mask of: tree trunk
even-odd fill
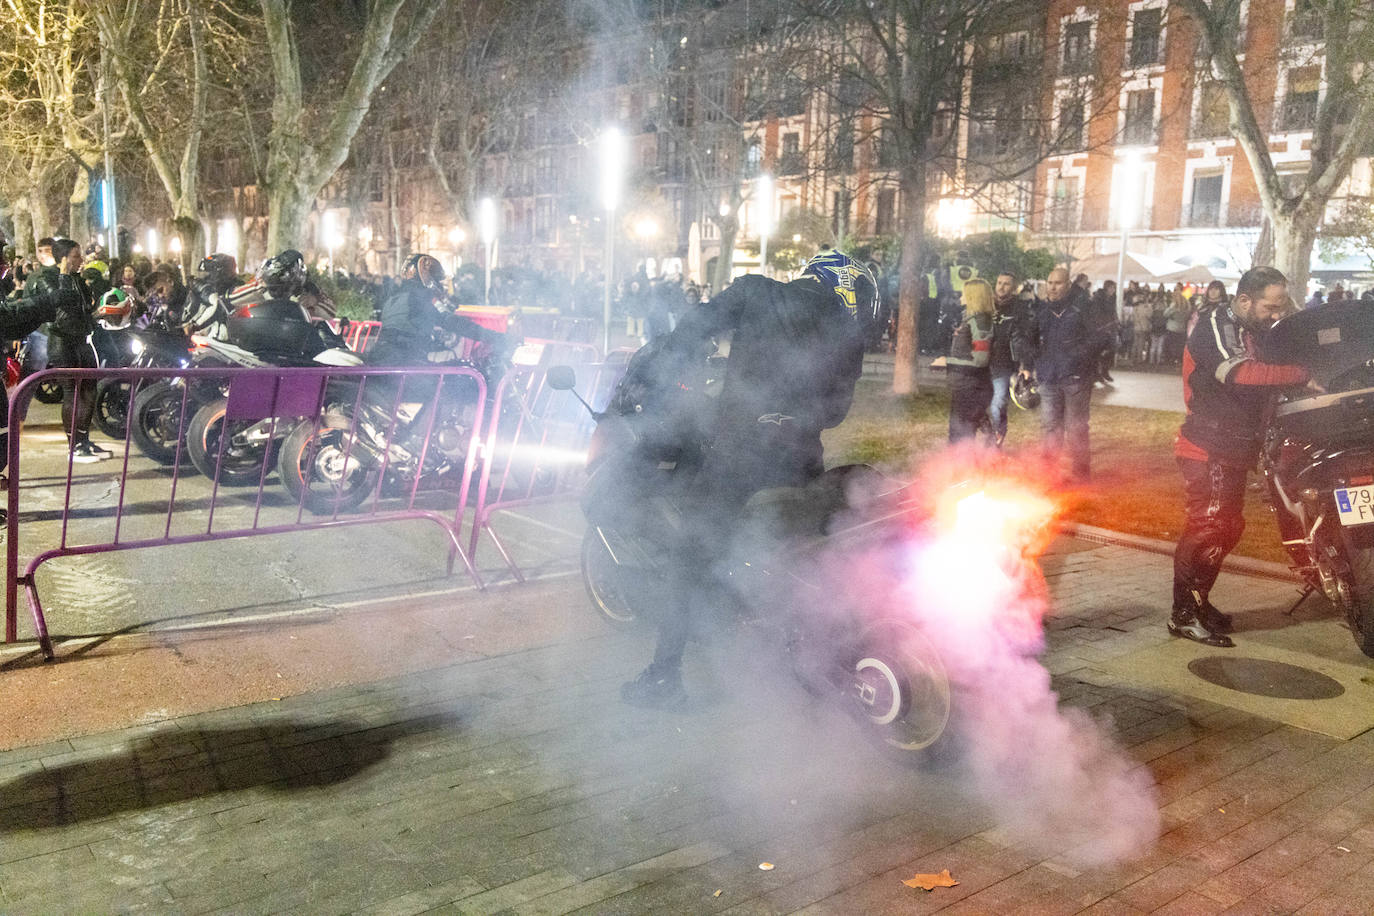
[[[21,258],[25,255],[31,253],[36,240],[34,232],[35,225],[27,200],[21,198],[16,200],[12,218],[14,231],[13,243],[16,250],[16,256]]]
[[[720,249],[712,279],[712,295],[718,293],[729,285],[733,279],[733,256],[735,243],[739,230],[739,223],[737,217],[721,218],[717,224],[720,231]]]
[[[926,172],[924,162],[916,161],[902,169],[900,188],[903,231],[900,262],[897,337],[892,391],[898,395],[915,394],[918,388],[919,334],[919,311],[925,284],[922,270],[924,254]]]
[[[52,219],[42,187],[38,186],[29,194],[30,210],[33,220],[33,236],[30,240],[34,247],[31,251],[36,251],[37,239],[51,235],[53,231]]]
[[[1288,277],[1290,293],[1299,305],[1305,300],[1312,252],[1317,233],[1317,220],[1306,216],[1300,211],[1294,214],[1283,214],[1271,220],[1272,224],[1274,251],[1274,265]]]
[[[91,235],[90,200],[90,172],[83,166],[78,166],[68,204],[68,236],[74,239],[89,239]]]
[[[268,257],[288,248],[305,249],[304,231],[316,194],[316,188],[290,174],[280,173],[269,177],[273,190],[269,197],[268,230]]]

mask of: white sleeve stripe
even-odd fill
[[[1214,308],[1209,317],[1214,339],[1219,352],[1225,357],[1232,357],[1223,341],[1217,318],[1220,308]]]
[[[1219,382],[1225,384],[1229,376],[1234,369],[1242,363],[1249,361],[1249,357],[1243,355],[1234,357],[1225,361],[1218,365],[1215,375]]]

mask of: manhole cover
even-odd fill
[[[1344,694],[1344,687],[1337,681],[1321,673],[1295,665],[1274,661],[1228,655],[1202,657],[1189,663],[1188,670],[1200,678],[1215,685],[1253,695],[1277,698],[1314,700],[1334,698]]]

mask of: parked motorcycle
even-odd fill
[[[479,400],[476,382],[467,376],[447,376],[436,397],[433,391],[417,391],[415,384],[426,376],[415,376],[398,396],[396,388],[405,376],[342,378],[331,381],[321,417],[303,420],[289,432],[279,452],[278,473],[291,498],[317,515],[353,510],[381,485],[381,493],[398,494],[412,489],[439,489],[460,481],[477,415]],[[504,356],[489,348],[478,348],[470,358],[454,357],[442,364],[474,369],[486,380],[488,406],[505,365]],[[432,415],[425,407],[434,404]]]
[[[1267,361],[1306,366],[1327,392],[1320,395],[1307,391],[1285,397],[1277,406],[1260,462],[1284,545],[1309,592],[1317,591],[1343,611],[1362,653],[1374,658],[1374,325],[1365,302],[1336,302],[1299,312],[1278,322],[1263,341]]]
[[[951,481],[902,485],[863,465],[832,468],[804,487],[763,490],[749,499],[730,533],[724,566],[701,573],[704,587],[720,588],[708,605],[727,608],[727,622],[760,630],[810,693],[838,701],[888,747],[903,754],[926,751],[948,736],[953,694],[967,670],[960,658],[951,670],[945,650],[930,636],[975,617],[1028,647],[1038,646],[1044,584],[1031,558],[1031,540],[1049,522],[1048,503],[1035,504],[1014,487],[998,488],[992,475],[972,474],[965,465]],[[598,423],[588,453],[588,480],[582,503],[588,524],[582,547],[582,573],[587,593],[602,619],[621,627],[654,617],[671,597],[664,594],[685,505],[692,501],[699,448],[681,417],[701,411],[676,412],[633,363],[604,412],[591,412]],[[725,361],[714,357],[668,386],[688,395],[709,398],[720,388]],[[553,367],[547,383],[557,390],[574,390],[571,368]],[[1038,607],[1034,621],[1014,620],[1016,613]],[[1006,608],[1006,621],[991,619]]]

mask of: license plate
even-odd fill
[[[1374,523],[1374,486],[1360,486],[1358,487],[1340,488],[1333,490],[1341,523],[1347,526]]]

